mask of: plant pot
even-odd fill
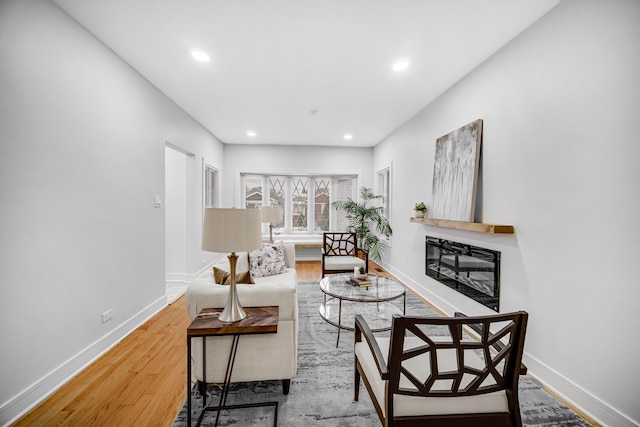
[[[415,217],[418,218],[424,218],[425,216],[425,211],[415,211]]]

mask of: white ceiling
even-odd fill
[[[225,143],[374,146],[487,58],[557,4],[560,0],[52,0],[210,131]],[[194,61],[189,51],[194,48],[205,50],[212,59],[206,63]],[[410,67],[402,72],[392,71],[392,64],[399,58],[409,58]],[[354,134],[350,142],[342,138],[345,133]],[[257,132],[255,137],[246,136],[249,129]]]

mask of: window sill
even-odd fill
[[[303,248],[307,247],[309,248],[322,247],[322,234],[312,235],[308,234],[302,235],[287,235],[281,234],[279,235],[274,235],[273,238],[274,241],[283,241],[286,243],[292,243],[298,248]],[[263,236],[263,240],[264,239],[268,240],[269,236]]]

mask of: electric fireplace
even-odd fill
[[[500,252],[457,242],[450,240],[426,236],[426,256],[425,271],[426,275],[435,279],[447,286],[495,311],[499,311],[500,269]]]

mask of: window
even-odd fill
[[[377,172],[377,180],[378,190],[377,194],[383,195],[383,198],[381,204],[383,208],[382,215],[390,221],[391,209],[390,202],[391,204],[391,166],[388,167]]]
[[[314,185],[315,189],[313,203],[314,201],[314,230],[323,231],[330,231],[330,215],[331,211],[330,200],[330,178],[314,178]]]
[[[336,195],[335,200],[346,200],[350,198],[356,201],[356,197],[354,197],[355,184],[353,179],[349,178],[337,178],[335,187],[336,189]],[[336,214],[335,229],[338,231],[346,230],[349,223],[345,212],[333,210]]]
[[[285,177],[268,177],[269,185],[269,189],[270,201],[269,205],[273,206],[277,205],[282,207],[284,212],[286,195],[285,189],[286,181]],[[284,229],[284,215],[283,218],[277,223],[272,224],[274,228],[279,229]]]
[[[204,207],[207,208],[218,207],[218,175],[219,171],[205,162],[203,164],[203,179]]]
[[[261,206],[278,205],[283,207],[284,217],[281,222],[273,224],[275,234],[315,234],[331,230],[345,230],[347,223],[344,213],[335,211],[331,205],[333,201],[354,198],[357,184],[357,177],[350,175],[341,176],[329,175],[324,176],[308,175],[285,176],[249,174],[241,174],[243,194],[241,196],[246,208],[257,208]]]
[[[262,200],[263,188],[262,181],[261,177],[248,177],[245,181],[245,207],[249,209],[257,208],[262,206]]]
[[[291,200],[292,206],[292,231],[307,231],[308,205],[308,179],[299,177],[291,178],[292,190]]]

